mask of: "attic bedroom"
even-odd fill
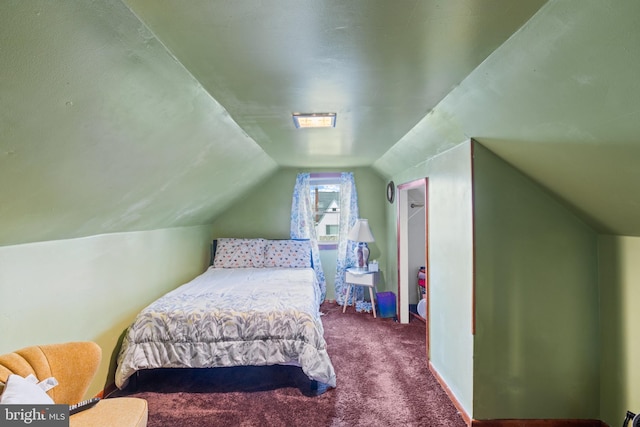
[[[621,425],[627,411],[640,412],[640,369],[635,358],[640,318],[633,306],[640,296],[640,188],[640,107],[640,2],[614,0],[407,0],[307,1],[111,0],[80,1],[6,0],[0,3],[0,319],[0,355],[35,345],[91,340],[99,345],[103,356],[85,396],[96,396],[113,387],[116,360],[125,331],[143,307],[207,270],[214,238],[291,239],[292,194],[299,173],[353,173],[360,217],[368,219],[375,241],[368,244],[382,274],[376,290],[400,295],[399,200],[388,201],[385,192],[390,181],[397,187],[419,180],[427,182],[425,247],[428,284],[425,363],[467,425],[508,425],[506,420],[553,425]],[[293,113],[336,113],[335,128],[296,129]],[[326,302],[335,304],[336,250],[319,251],[326,280]]]

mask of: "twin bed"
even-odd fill
[[[158,299],[140,312],[126,333],[117,360],[118,364],[115,377],[116,386],[121,389],[126,387],[131,377],[141,370],[160,368],[201,368],[243,366],[261,366],[278,364],[299,366],[314,383],[325,388],[337,386],[335,372],[327,352],[319,310],[321,294],[313,268],[309,241],[299,240],[232,239],[215,240],[212,249],[212,265],[202,274]]]

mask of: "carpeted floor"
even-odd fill
[[[465,427],[463,420],[427,368],[425,352],[425,323],[414,319],[407,325],[402,325],[389,318],[373,318],[371,314],[355,313],[352,306],[343,315],[341,306],[325,302],[321,308],[327,346],[337,377],[337,387],[316,396],[309,380],[299,368],[286,366],[203,369],[172,369],[141,372],[137,392],[119,391],[111,396],[129,395],[147,399],[149,406],[149,427],[272,426],[432,426]]]

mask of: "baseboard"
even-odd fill
[[[429,369],[445,392],[465,422],[470,427],[608,427],[607,424],[599,420],[575,419],[505,419],[481,420],[471,419],[453,393],[429,360],[428,365]]]
[[[434,376],[442,388],[446,393],[453,404],[463,419],[467,426],[471,426],[472,421],[470,417],[466,412],[446,383],[439,374],[435,368],[429,360],[428,365],[430,371]]]
[[[507,419],[485,420],[474,420],[472,422],[471,427],[607,427],[607,424],[599,420],[573,419]]]

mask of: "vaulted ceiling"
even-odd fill
[[[225,109],[244,131],[281,166],[311,167],[328,166],[370,166],[414,126],[458,84],[530,18],[545,1],[527,1],[514,5],[512,1],[397,1],[381,0],[340,1],[221,1],[201,0],[185,3],[179,1],[125,0],[133,11],[168,50]],[[293,125],[291,112],[337,112],[336,129],[297,130]]]
[[[251,0],[97,0],[91,1],[3,0],[0,11],[0,245],[127,231],[208,223],[243,194],[281,167],[315,168],[371,166],[384,177],[391,177],[469,138],[475,138],[556,194],[603,232],[640,236],[640,173],[635,164],[640,157],[640,120],[638,71],[640,67],[640,5],[612,0],[456,0],[355,0],[351,1]],[[337,112],[337,126],[332,129],[294,129],[292,112]]]

